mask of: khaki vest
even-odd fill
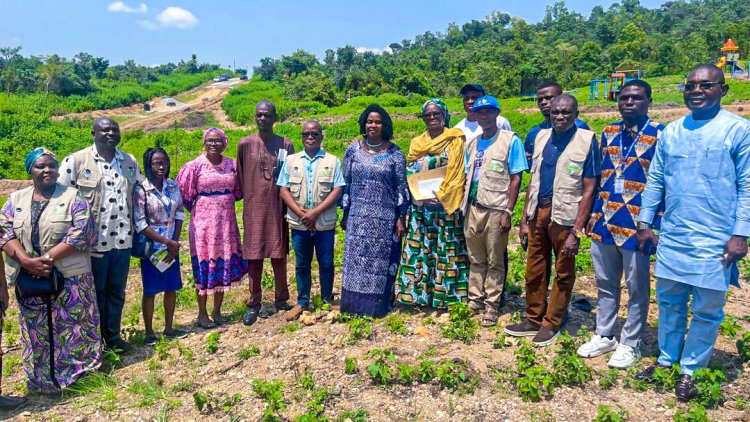
[[[337,165],[337,158],[333,155],[326,152],[323,157],[318,158],[311,195],[311,202],[314,208],[326,199],[333,189],[334,175]],[[305,170],[305,165],[303,156],[305,150],[287,157],[287,165],[290,172],[289,179],[290,191],[296,203],[302,208],[306,208],[307,200],[307,176]],[[316,222],[315,231],[334,230],[337,219],[336,206],[331,206],[320,214]],[[302,223],[299,216],[294,213],[291,209],[287,209],[287,220],[291,228],[297,230],[308,230],[306,226]]]
[[[42,255],[46,253],[60,241],[67,233],[73,222],[72,205],[78,190],[73,188],[58,185],[39,219],[39,244]],[[31,220],[31,204],[34,190],[33,186],[11,193],[10,199],[15,207],[13,219],[13,230],[16,237],[30,256],[34,253],[31,238],[32,227]],[[56,262],[55,266],[66,278],[81,275],[91,271],[91,264],[89,252],[77,251]],[[21,264],[9,257],[5,259],[9,267],[8,280],[15,281]]]
[[[591,131],[578,128],[573,137],[559,157],[556,167],[553,189],[551,220],[562,226],[573,226],[575,222],[583,192],[583,169],[586,158],[590,151],[595,134]],[[540,184],[540,174],[544,148],[547,144],[552,134],[552,129],[542,129],[535,139],[531,177],[528,187],[529,191],[528,202],[526,206],[526,214],[529,220],[533,219],[536,214]]]
[[[515,133],[511,131],[499,130],[494,140],[484,152],[482,159],[481,173],[478,181],[476,202],[484,207],[501,211],[508,208],[508,196],[510,184],[510,178],[508,157],[511,144]],[[462,208],[466,213],[468,210],[468,199],[475,169],[474,164],[476,159],[478,139],[481,135],[468,142],[466,149],[469,157],[469,170],[467,175]]]
[[[99,184],[101,180],[101,174],[98,169],[92,152],[92,148],[86,148],[71,154],[76,168],[72,170],[75,175],[75,182],[78,189],[91,206],[91,211],[97,224],[97,232],[100,225],[99,219],[101,204],[101,197]],[[121,163],[122,175],[126,181],[124,188],[126,192],[127,202],[127,206],[132,219],[133,215],[132,198],[132,193],[133,187],[137,179],[137,163],[134,157],[130,154],[120,151],[124,157]]]

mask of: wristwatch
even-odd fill
[[[585,236],[585,232],[581,229],[575,230],[576,229],[571,230],[571,231],[576,238],[580,240],[581,238]]]
[[[652,228],[652,225],[649,223],[640,221],[638,222],[637,223],[637,229],[641,230],[650,229]]]

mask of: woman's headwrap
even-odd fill
[[[28,174],[30,174],[32,168],[37,159],[44,155],[48,155],[52,157],[56,162],[58,161],[57,156],[51,151],[43,147],[39,147],[32,150],[26,155],[25,160],[25,168]]]
[[[207,137],[211,134],[218,134],[221,138],[223,142],[223,146],[226,147],[228,143],[228,139],[224,131],[221,129],[215,127],[211,127],[207,129],[203,132],[202,138],[202,142],[205,144]]]
[[[450,124],[450,114],[446,105],[440,98],[431,98],[423,104],[422,109],[423,114],[426,108],[430,104],[435,104],[443,113],[445,117],[445,127],[450,127],[449,122]]]

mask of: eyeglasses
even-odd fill
[[[209,138],[205,140],[204,143],[209,144],[223,144],[223,139],[215,139]]]
[[[306,138],[311,137],[317,138],[321,135],[319,132],[311,131],[304,131],[306,132],[302,132],[302,138]]]
[[[422,114],[422,118],[426,119],[431,118],[438,118],[442,117],[442,113],[440,112],[434,112],[430,113],[426,113]]]
[[[695,83],[689,82],[684,84],[684,90],[687,92],[693,91],[696,87],[698,87],[702,90],[706,90],[710,89],[715,85],[722,85],[725,83],[719,82],[705,82]]]

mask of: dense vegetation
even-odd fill
[[[50,116],[100,109],[107,109],[145,101],[157,96],[176,94],[204,83],[221,70],[217,65],[198,64],[195,54],[189,61],[152,67],[139,66],[129,59],[122,65],[110,67],[106,59],[80,53],[70,60],[55,55],[46,57],[33,56],[25,57],[20,54],[20,47],[0,48],[0,137],[0,178],[25,178],[22,158],[28,150],[36,146],[43,145],[55,151],[62,156],[90,144],[90,123],[77,120],[51,121]]]
[[[302,50],[277,59],[266,57],[253,70],[258,78],[282,82],[286,97],[292,100],[318,102],[329,106],[341,104],[354,96],[387,93],[453,96],[466,81],[480,81],[494,94],[504,97],[518,95],[522,81],[555,78],[566,86],[585,86],[590,79],[604,77],[615,69],[642,69],[646,77],[685,73],[691,66],[713,60],[727,37],[735,38],[741,48],[741,56],[747,60],[750,48],[750,3],[746,0],[687,0],[668,1],[660,9],[646,9],[636,0],[623,0],[606,10],[600,6],[594,7],[588,17],[569,10],[562,1],[547,7],[545,19],[534,25],[504,13],[494,12],[482,21],[474,20],[461,26],[452,23],[444,33],[427,32],[409,40],[391,43],[388,51],[380,55],[369,52],[358,53],[352,45],[328,51],[322,63],[313,55]]]

